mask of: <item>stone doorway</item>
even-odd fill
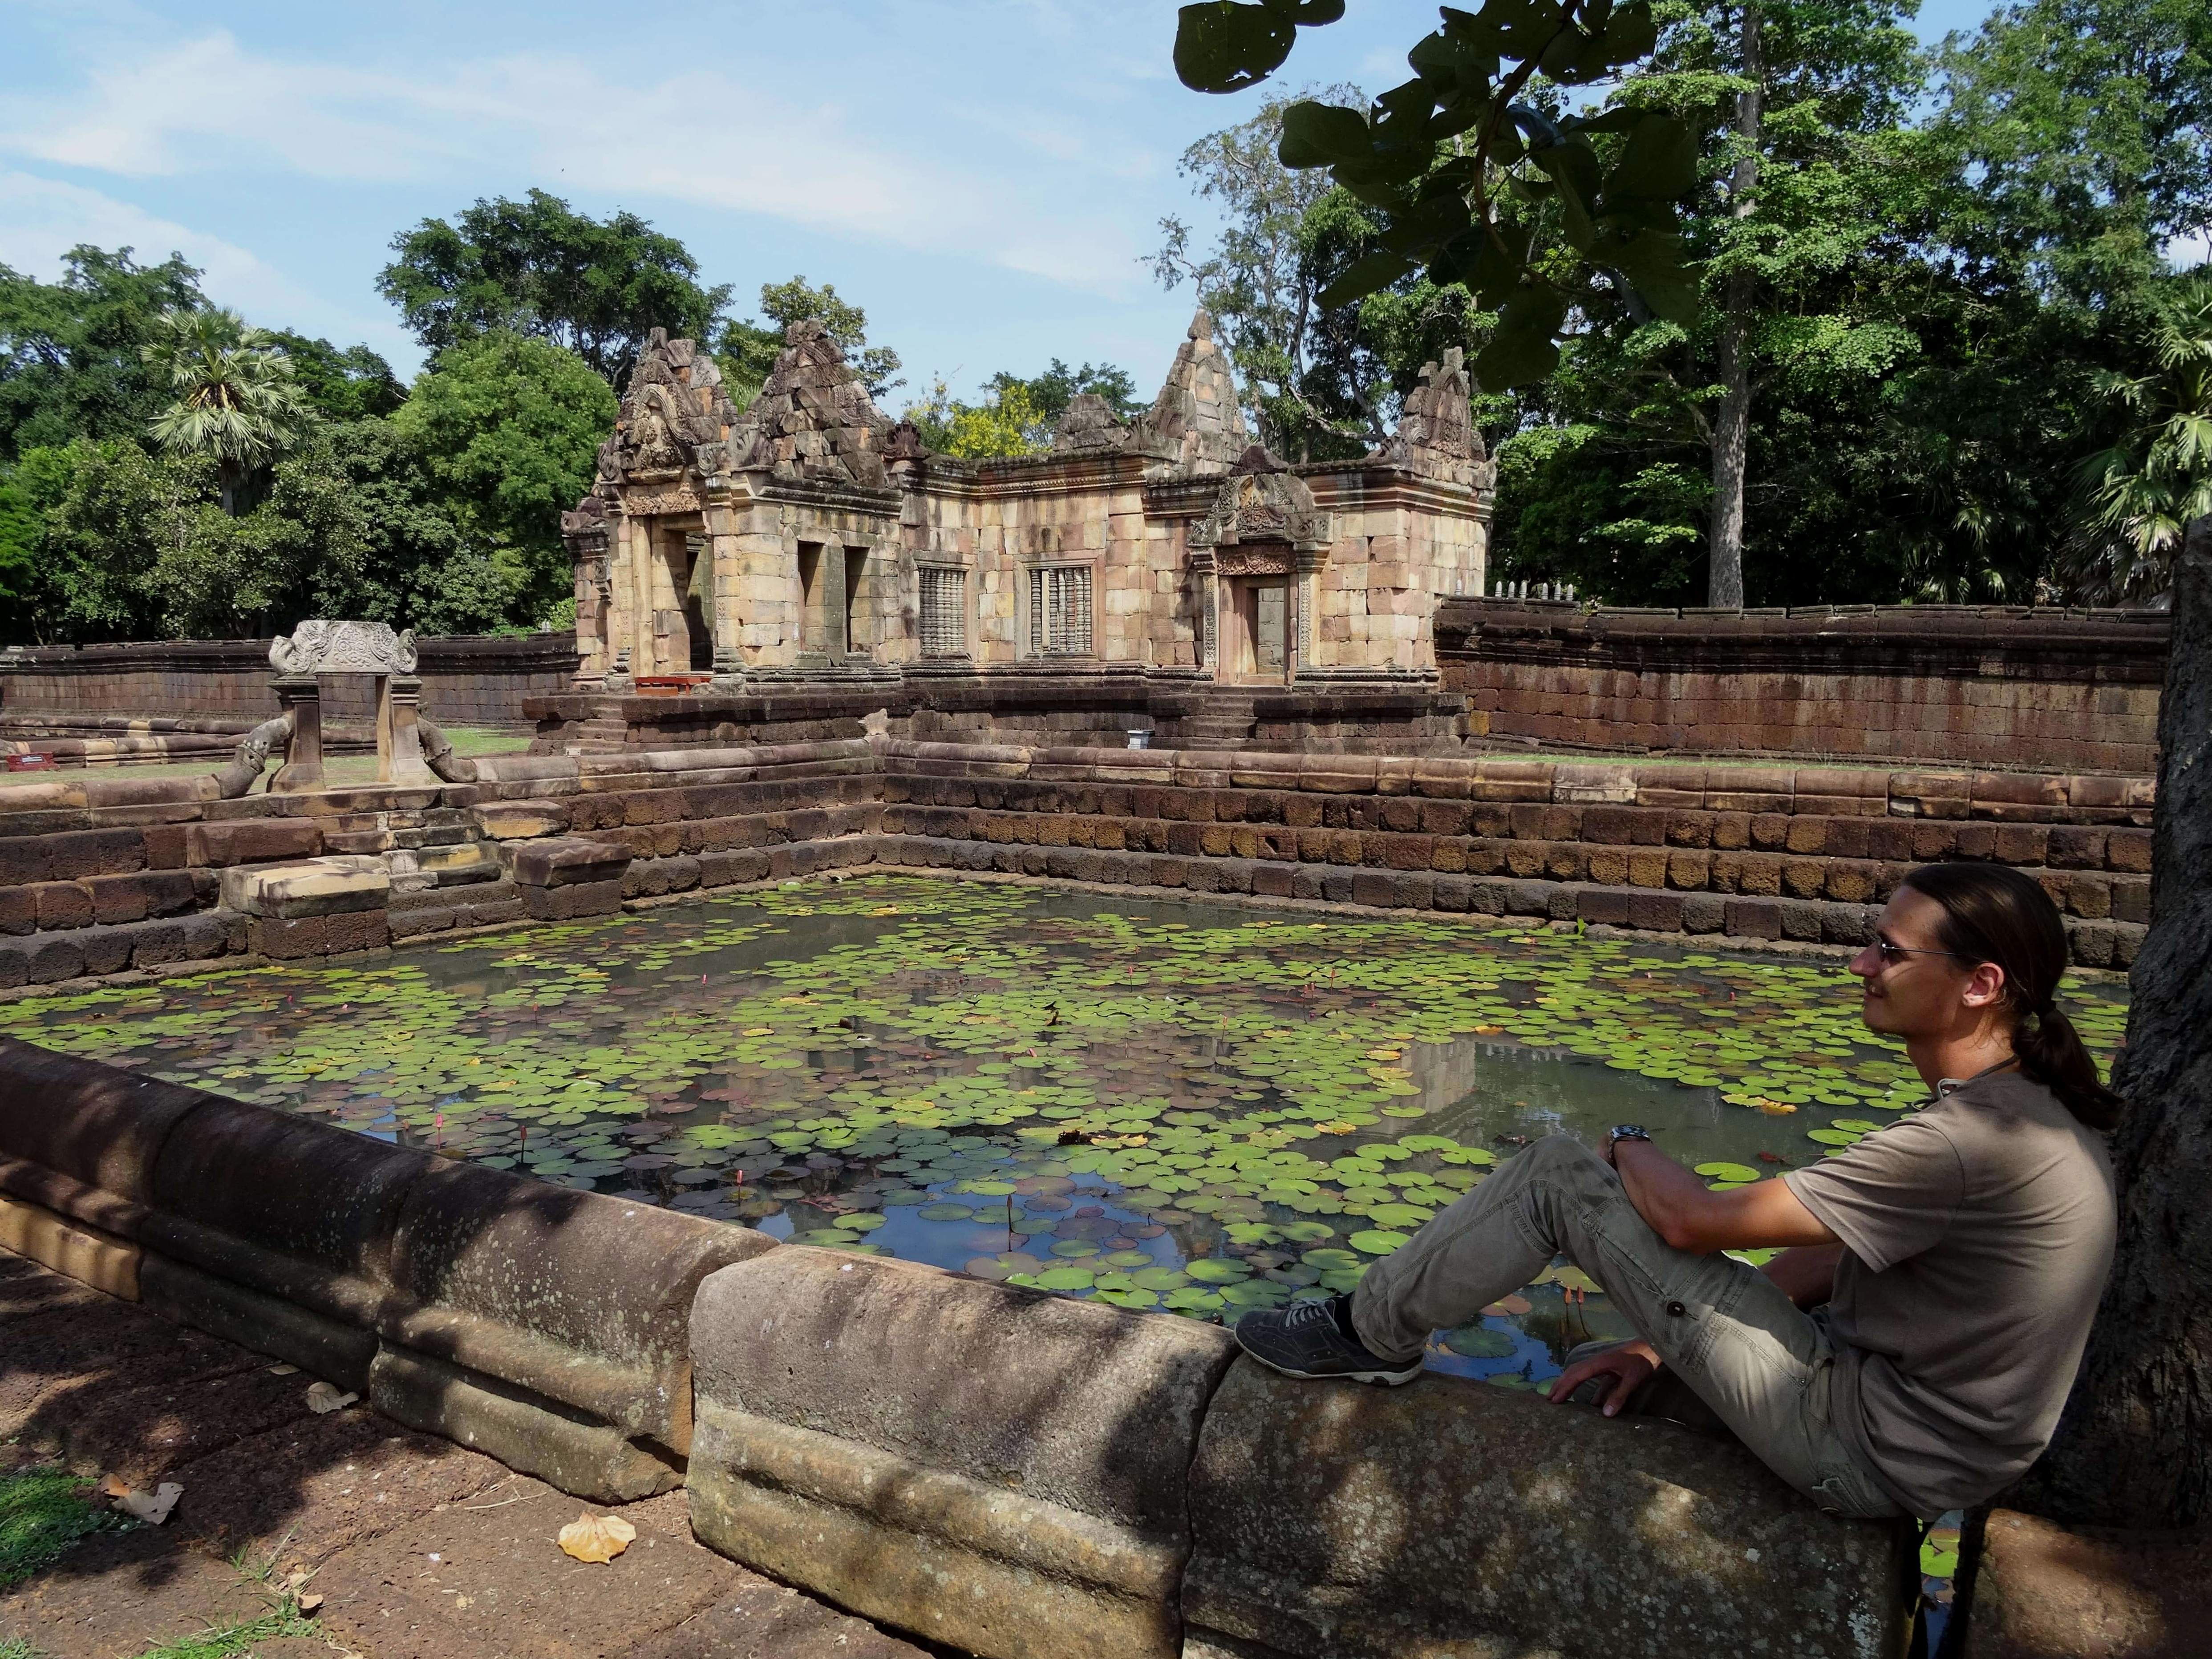
[[[1286,684],[1291,677],[1294,604],[1291,581],[1287,574],[1231,578],[1224,665],[1224,678],[1234,684]]]

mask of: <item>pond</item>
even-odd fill
[[[1899,1049],[1869,1039],[1839,963],[1677,950],[1463,918],[1350,919],[1226,905],[1135,901],[1019,884],[868,875],[691,901],[631,915],[411,947],[360,964],[270,966],[0,1006],[0,1032],[543,1179],[747,1224],[799,1243],[896,1255],[1125,1306],[1212,1318],[1342,1288],[1531,1139],[1638,1121],[1717,1185],[1765,1178],[1848,1145],[1924,1095]],[[1435,1334],[1431,1364],[1520,1389],[1543,1383],[1574,1342],[1629,1332],[1583,1276],[1562,1264],[1465,1328]],[[2103,1060],[2124,1034],[2123,987],[2075,984],[2067,1006]]]

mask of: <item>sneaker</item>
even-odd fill
[[[1339,1295],[1326,1300],[1311,1298],[1297,1302],[1284,1310],[1248,1312],[1238,1322],[1233,1334],[1240,1346],[1255,1358],[1285,1376],[1304,1379],[1337,1378],[1386,1385],[1401,1384],[1415,1378],[1422,1369],[1422,1358],[1395,1361],[1376,1355],[1352,1333],[1349,1296]]]

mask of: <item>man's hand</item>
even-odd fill
[[[1584,1382],[1601,1376],[1616,1379],[1601,1403],[1601,1413],[1609,1417],[1618,1413],[1628,1402],[1638,1387],[1656,1372],[1661,1362],[1654,1348],[1640,1340],[1632,1340],[1615,1345],[1570,1367],[1558,1378],[1547,1398],[1554,1404],[1562,1403]]]

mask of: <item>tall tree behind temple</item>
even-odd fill
[[[378,290],[396,305],[425,349],[434,354],[495,329],[539,338],[571,350],[619,391],[651,328],[664,326],[674,336],[707,339],[731,292],[729,286],[700,287],[697,264],[679,240],[660,234],[639,216],[619,210],[603,222],[576,212],[561,199],[533,188],[524,200],[480,199],[451,222],[430,218],[392,240],[396,258],[378,276]]]
[[[158,265],[141,266],[127,246],[112,252],[81,245],[64,255],[60,279],[49,284],[0,266],[0,463],[10,463],[29,447],[64,446],[79,438],[143,437],[146,425],[171,398],[167,384],[140,355],[166,312],[193,310],[204,303],[198,287],[199,271],[175,254]]]
[[[732,319],[712,344],[733,400],[742,410],[757,395],[784,343],[784,329],[799,321],[818,320],[855,370],[872,398],[879,402],[905,381],[896,377],[902,362],[896,349],[867,345],[866,311],[839,297],[832,283],[816,287],[800,275],[781,283],[764,283],[760,289],[760,310],[768,325]]]
[[[223,512],[236,517],[241,489],[255,474],[297,446],[314,423],[314,415],[293,378],[291,362],[267,333],[246,326],[237,314],[223,308],[166,313],[141,355],[165,375],[172,401],[148,423],[148,431],[161,450],[174,456],[204,456],[216,465]]]

